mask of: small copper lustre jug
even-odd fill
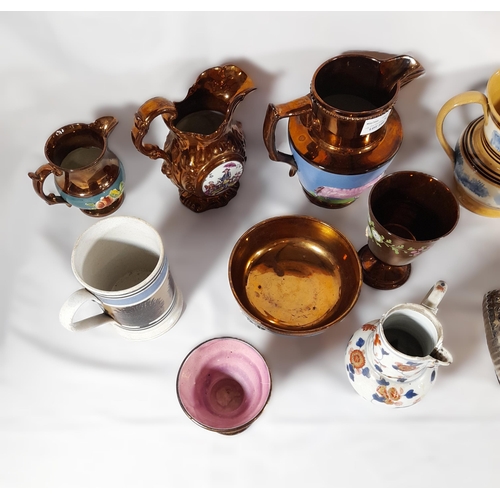
[[[125,171],[119,158],[108,147],[107,138],[119,121],[111,116],[103,116],[90,124],[76,123],[61,127],[50,136],[45,145],[45,153],[48,163],[29,173],[35,192],[49,205],[64,204],[78,208],[85,214],[94,217],[102,217],[114,213],[124,201],[124,193]],[[54,183],[58,194],[44,194],[44,182],[51,173],[54,177]]]

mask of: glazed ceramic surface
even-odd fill
[[[446,283],[440,280],[429,292],[421,304],[403,303],[392,308],[378,320],[368,322],[353,334],[346,348],[345,359],[347,375],[356,392],[365,399],[376,404],[394,408],[411,406],[418,402],[428,393],[435,381],[438,365],[449,365],[452,361],[452,355],[442,346],[443,338],[443,329],[436,317],[437,307],[447,289]]]
[[[95,224],[85,231],[76,242],[72,253],[71,264],[74,275],[84,288],[73,293],[63,305],[60,311],[60,322],[70,331],[82,331],[108,323],[113,324],[120,335],[132,340],[146,340],[159,336],[172,328],[179,318],[183,309],[183,301],[181,292],[174,283],[164,251],[160,235],[145,221],[132,217],[111,217]],[[96,302],[103,309],[103,313],[78,321],[74,319],[77,312],[88,301]]]
[[[362,248],[359,253],[363,270],[363,278],[366,283],[374,288],[385,289],[397,288],[407,280],[410,274],[410,265],[413,260],[433,246],[437,241],[451,233],[458,223],[460,211],[458,203],[452,191],[442,182],[436,178],[422,172],[410,171],[401,171],[387,175],[375,184],[370,192],[368,204],[369,208],[368,223],[366,231],[368,245]]]
[[[252,345],[234,338],[223,337],[209,340],[196,347],[184,360],[179,370],[177,378],[177,393],[180,405],[188,417],[205,429],[228,435],[236,434],[245,430],[260,415],[268,401],[271,393],[271,374],[263,357]]]
[[[400,88],[422,74],[424,70],[416,60],[409,56],[399,56],[383,60],[359,53],[346,54],[330,59],[318,68],[313,77],[310,94],[285,104],[269,105],[266,113],[263,132],[265,145],[272,160],[287,163],[291,166],[290,177],[296,174],[307,197],[312,203],[327,208],[341,208],[350,204],[382,176],[399,149],[403,137],[401,121],[394,107]],[[292,155],[276,150],[275,134],[278,121],[288,117],[288,138]]]
[[[483,309],[483,317],[487,344],[494,367],[495,373],[498,381],[500,384],[500,290],[496,289],[488,292],[484,295],[482,307]]]
[[[453,163],[457,196],[461,204],[469,210],[480,215],[490,217],[500,217],[500,69],[489,80],[487,86],[487,95],[477,91],[468,91],[453,97],[445,103],[438,114],[436,121],[436,132],[439,140],[444,150]],[[473,103],[482,105],[483,115],[468,124],[460,136],[454,149],[448,144],[444,134],[443,128],[446,116],[456,107]]]
[[[125,172],[122,163],[114,153],[107,147],[107,137],[119,122],[113,117],[107,116],[98,119],[90,124],[73,124],[62,127],[53,133],[46,142],[45,149],[45,155],[49,163],[40,167],[36,172],[29,172],[35,191],[44,201],[50,205],[63,203],[78,208],[87,215],[98,217],[109,215],[115,212],[121,205],[124,199]],[[44,193],[44,185],[46,178],[52,173],[58,195]]]
[[[162,172],[178,187],[181,202],[191,210],[199,212],[224,206],[237,194],[246,159],[245,140],[241,123],[233,118],[234,110],[247,94],[255,90],[252,79],[236,65],[226,65],[209,69],[201,73],[183,101],[175,102],[159,97],[152,98],[143,104],[136,113],[132,136],[133,141],[138,151],[153,159],[163,158]],[[169,130],[163,150],[155,145],[142,143],[152,122],[160,114]]]
[[[317,219],[305,216],[280,216],[259,222],[243,234],[233,248],[229,261],[229,279],[232,292],[242,310],[250,321],[260,328],[279,334],[297,336],[308,336],[320,333],[345,317],[354,306],[358,299],[362,282],[360,263],[355,250],[347,238],[336,229]]]

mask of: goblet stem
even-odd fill
[[[387,264],[378,259],[370,250],[367,244],[358,251],[358,255],[361,263],[364,283],[373,288],[383,290],[389,290],[397,288],[403,285],[409,278],[411,271],[411,264],[400,266],[396,266]]]

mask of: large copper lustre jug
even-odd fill
[[[396,56],[382,60],[365,54],[349,53],[332,58],[321,65],[314,74],[308,95],[281,105],[268,104],[263,130],[264,141],[271,160],[287,163],[291,166],[289,176],[297,174],[305,194],[312,203],[327,208],[342,208],[353,202],[366,189],[372,185],[382,176],[399,149],[403,138],[402,124],[394,106],[401,88],[422,74],[425,70],[415,59],[407,55]],[[277,122],[288,117],[288,137],[292,155],[277,150],[275,134]]]

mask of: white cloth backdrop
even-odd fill
[[[462,208],[457,230],[415,261],[409,282],[395,291],[379,291],[363,286],[358,303],[344,321],[313,338],[288,338],[259,330],[244,317],[232,295],[227,278],[227,262],[236,239],[252,225],[273,215],[302,214],[316,217],[340,229],[358,249],[365,243],[368,192],[346,209],[331,212],[308,203],[296,177],[289,178],[287,165],[270,161],[261,136],[267,103],[284,103],[307,94],[314,70],[326,60],[347,50],[369,50],[412,55],[426,68],[426,74],[402,89],[396,106],[404,127],[404,142],[389,171],[418,170],[433,174],[452,187],[453,170],[434,133],[436,113],[450,97],[470,89],[484,91],[487,80],[499,67],[500,13],[282,12],[1,12],[0,17],[1,198],[0,407],[0,487],[499,487],[500,390],[486,344],[481,308],[483,293],[500,286],[500,220],[481,217]],[[44,142],[57,127],[76,122],[89,123],[102,115],[114,115],[120,122],[109,138],[109,147],[121,158],[127,172],[126,200],[116,215],[140,216],[160,231],[175,280],[183,292],[187,307],[175,328],[157,340],[131,343],[106,326],[88,333],[69,333],[58,323],[60,305],[79,286],[70,269],[70,256],[74,242],[95,220],[72,208],[46,205],[33,190],[27,174],[45,163]],[[201,71],[229,61],[243,67],[259,88],[240,104],[234,116],[242,122],[247,138],[247,162],[238,194],[226,207],[196,215],[180,204],[175,186],[161,172],[161,160],[153,161],[136,151],[130,137],[135,110],[153,95],[181,101]],[[354,392],[345,373],[344,350],[353,331],[400,302],[418,302],[438,279],[446,280],[450,288],[439,309],[446,346],[455,357],[452,366],[440,368],[434,388],[419,405],[397,411],[366,402]],[[184,356],[201,341],[218,336],[233,336],[249,341],[266,357],[272,373],[273,389],[267,409],[247,431],[232,438],[209,432],[189,421],[176,401],[175,378]],[[477,105],[450,114],[445,131],[453,143],[465,126],[482,111]],[[156,121],[148,139],[162,145],[168,130]],[[278,127],[280,149],[286,149],[285,126]]]

